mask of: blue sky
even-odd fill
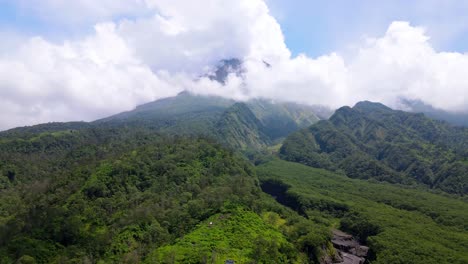
[[[345,0],[266,0],[271,12],[281,25],[288,47],[295,55],[302,53],[315,57],[334,51],[346,49],[350,45],[359,41],[362,37],[382,35],[390,23],[397,20],[408,21],[413,25],[426,27],[432,43],[437,50],[468,52],[468,4],[452,0],[415,0],[411,1],[399,0],[382,0],[378,1],[368,0],[353,1]],[[77,37],[91,32],[93,24],[102,21],[103,17],[89,17],[85,16],[81,19],[69,21],[50,19],[56,14],[44,14],[40,12],[36,12],[33,6],[37,1],[30,1],[0,0],[0,30],[8,31],[26,35],[40,35],[56,41]],[[123,12],[104,19],[118,20],[131,15]]]
[[[281,25],[289,48],[295,53],[303,52],[311,56],[316,56],[343,48],[357,41],[363,36],[375,36],[382,35],[392,21],[408,21],[413,25],[426,27],[429,35],[432,36],[432,42],[436,49],[449,51],[468,52],[468,1],[438,0],[440,1],[426,0],[422,1],[418,0],[362,0],[358,1],[340,0],[328,0],[324,1],[308,0],[267,0],[271,11]]]

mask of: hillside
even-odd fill
[[[210,258],[215,258],[215,263],[222,263],[226,260],[245,261],[255,261],[259,263],[271,263],[279,260],[305,262],[317,262],[329,253],[321,249],[328,246],[331,234],[329,228],[319,225],[288,209],[261,193],[254,167],[238,154],[206,139],[175,137],[156,134],[151,129],[94,127],[78,130],[43,132],[29,139],[1,139],[0,147],[0,263],[135,263],[174,260],[183,263],[198,263]],[[192,245],[193,250],[187,250],[187,244]]]
[[[218,140],[230,148],[242,150],[252,150],[257,151],[286,137],[289,133],[311,125],[319,120],[315,112],[316,110],[322,114],[322,110],[315,107],[285,102],[276,102],[260,99],[256,99],[245,102],[240,102],[215,96],[197,95],[184,91],[173,97],[166,98],[138,106],[133,110],[121,113],[92,122],[47,123],[34,126],[17,128],[6,131],[0,132],[0,139],[11,138],[31,139],[39,133],[59,132],[65,130],[76,131],[88,128],[103,128],[116,129],[132,127],[142,129],[149,129],[158,133],[185,136],[202,136]],[[241,135],[237,130],[242,130]]]
[[[33,140],[19,140],[0,143],[0,238],[0,263],[13,263],[17,260],[33,259],[36,263],[50,263],[95,262],[99,260],[112,263],[127,259],[126,263],[134,263],[135,258],[141,259],[152,249],[171,242],[190,231],[199,222],[216,213],[228,202],[248,208],[259,194],[255,176],[250,165],[232,152],[225,150],[218,145],[201,139],[176,139],[155,135],[149,131],[102,130],[93,129],[79,132],[45,135]]]
[[[205,135],[216,139],[234,149],[243,150],[252,149],[259,150],[288,135],[289,133],[308,126],[320,120],[314,113],[313,107],[289,103],[274,102],[258,99],[245,102],[239,102],[214,96],[194,95],[188,92],[183,92],[176,96],[160,100],[138,107],[132,111],[119,114],[96,122],[97,124],[116,125],[130,124],[148,126],[161,132],[183,135]]]
[[[460,196],[430,193],[424,185],[458,194],[464,188],[466,157],[465,129],[429,119],[422,115],[395,111],[380,104],[364,102],[352,108],[342,107],[327,121],[316,122],[317,118],[308,106],[259,100],[240,102],[183,93],[178,96],[157,101],[128,112],[91,123],[52,123],[0,132],[0,263],[194,263],[235,261],[241,263],[330,263],[345,256],[333,242],[335,229],[347,232],[371,249],[365,257],[373,263],[455,263],[465,263],[467,259],[464,249],[467,242],[467,203]],[[255,167],[243,155],[250,156],[249,149],[263,150],[277,144],[288,135],[280,151],[281,157],[303,163],[309,166],[279,160],[271,154],[260,153],[252,159]],[[407,170],[398,169],[397,164],[409,164]],[[390,182],[377,184],[374,179]]]
[[[280,231],[279,229],[267,223],[258,215],[254,213],[240,209],[236,209],[231,211],[214,215],[202,223],[193,231],[179,240],[173,245],[165,246],[157,249],[150,254],[147,259],[146,263],[201,263],[205,262],[216,263],[223,263],[230,260],[240,263],[260,262],[265,264],[269,261],[274,261],[283,263],[297,261],[297,252],[294,247]]]
[[[412,184],[424,184],[430,188],[443,190],[447,192],[464,195],[468,193],[468,161],[468,128],[455,127],[443,122],[433,120],[426,117],[422,114],[416,114],[393,110],[381,104],[368,102],[361,102],[352,107],[343,107],[337,110],[329,120],[320,122],[308,128],[292,134],[286,139],[281,149],[281,156],[287,160],[299,162],[310,166],[335,170],[343,170],[350,178],[375,179],[393,183]]]
[[[295,163],[278,160],[274,160],[257,167],[257,173],[259,177],[264,191],[270,194],[280,202],[295,210],[318,224],[331,228],[339,228],[353,234],[370,247],[370,263],[468,263],[468,255],[466,248],[468,241],[468,204],[464,201],[453,198],[428,193],[422,190],[399,187],[394,185],[381,183],[372,183],[364,180],[352,179],[321,169],[313,168]]]

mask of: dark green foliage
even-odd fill
[[[374,224],[365,217],[367,216],[362,215],[357,212],[350,212],[343,217],[340,221],[340,225],[341,229],[347,232],[354,234],[361,242],[366,243],[368,236],[376,236],[380,231],[380,227]]]
[[[216,125],[218,136],[219,134],[220,141],[225,141],[227,145],[239,150],[248,149],[246,148],[260,149],[271,144],[271,140],[265,133],[266,129],[257,117],[252,112],[245,103],[237,103],[225,111]]]
[[[258,190],[251,166],[234,154],[207,140],[162,137],[145,131],[109,130],[90,129],[79,132],[50,135],[43,134],[38,138],[1,143],[2,163],[6,165],[6,178],[14,172],[15,178],[11,184],[3,187],[0,206],[0,250],[2,258],[40,263],[61,262],[94,262],[99,259],[115,262],[125,259],[130,263],[137,258],[141,259],[153,248],[170,242],[188,232],[200,221],[218,212],[228,203],[250,207],[258,194]]]
[[[96,121],[94,124],[110,126],[141,126],[161,132],[182,135],[203,135],[215,138],[227,146],[237,150],[253,150],[257,151],[264,147],[268,146],[292,132],[315,123],[318,119],[315,115],[312,107],[290,103],[277,103],[264,100],[253,100],[246,102],[239,102],[214,96],[195,95],[188,92],[183,92],[176,96],[163,99],[137,107],[135,110],[123,113]]]
[[[246,102],[246,104],[262,124],[265,128],[264,133],[273,141],[286,136],[292,132],[296,131],[301,128],[307,127],[317,122],[319,119],[315,114],[316,108],[309,106],[292,103],[286,103],[272,102],[267,100],[257,99]]]
[[[343,170],[350,178],[373,179],[394,183],[411,184],[420,183],[432,188],[437,188],[449,192],[463,195],[468,193],[468,168],[466,160],[468,156],[468,128],[453,127],[445,123],[429,119],[421,114],[414,114],[401,111],[395,111],[381,104],[366,102],[360,102],[353,108],[345,107],[339,108],[328,121],[321,121],[307,129],[302,130],[292,134],[285,141],[280,151],[281,157],[287,160],[303,163],[310,166],[332,170]]]
[[[297,205],[287,205],[294,209],[302,208],[308,218],[320,226],[333,226],[349,232],[371,247],[371,263],[467,263],[468,259],[466,248],[468,241],[468,206],[466,202],[458,199],[429,193],[422,190],[405,188],[385,183],[375,183],[350,178],[321,169],[317,169],[294,163],[278,160],[257,166],[257,173],[262,183],[276,184],[281,186],[280,190],[294,195]],[[302,238],[313,244],[314,239]],[[270,193],[278,198],[278,193]]]
[[[0,263],[222,263],[229,259],[242,263],[318,263],[333,253],[330,228],[339,228],[349,232],[371,247],[371,263],[467,263],[468,220],[466,201],[452,197],[446,193],[437,195],[418,189],[417,182],[450,192],[467,193],[465,130],[451,127],[414,115],[394,111],[381,105],[359,104],[354,108],[342,108],[331,120],[291,134],[281,149],[282,157],[312,166],[326,168],[332,172],[277,160],[270,154],[278,152],[281,137],[317,120],[307,107],[256,100],[244,103],[183,93],[176,97],[162,100],[140,107],[133,111],[93,123],[48,124],[8,131],[0,134]],[[214,143],[213,139],[232,148],[240,150],[256,165],[257,169],[233,151]],[[399,184],[410,184],[411,188],[388,184],[377,184],[373,179]],[[344,177],[343,172],[351,177],[371,180],[365,181]],[[260,192],[260,187],[277,199]]]

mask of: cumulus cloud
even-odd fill
[[[432,48],[424,28],[411,26],[408,22],[393,22],[383,36],[378,38],[367,38],[352,52],[346,56],[334,53],[314,58],[310,58],[305,55],[278,60],[271,68],[265,66],[261,60],[246,60],[246,75],[242,87],[234,74],[230,80],[234,83],[227,83],[228,87],[238,87],[237,91],[243,90],[244,98],[259,97],[265,97],[274,99],[294,101],[309,104],[323,104],[335,108],[345,105],[352,105],[359,101],[368,100],[381,102],[395,108],[401,108],[405,106],[401,104],[402,99],[420,100],[437,108],[449,111],[468,112],[468,80],[465,76],[468,65],[468,54],[464,54],[452,52],[437,52]],[[217,90],[205,91],[203,93],[216,93],[221,95],[224,93]],[[238,94],[231,91],[229,94]]]
[[[0,60],[0,96],[1,106],[0,123],[3,128],[49,121],[83,120],[90,120],[130,108],[137,104],[161,97],[173,95],[174,91],[181,88],[164,80],[165,76],[164,72],[155,73],[146,65],[134,57],[132,52],[121,37],[117,35],[113,24],[101,24],[96,27],[96,34],[78,42],[66,42],[61,45],[55,45],[39,37],[32,38],[22,45],[14,52],[1,55]]]
[[[267,5],[261,0],[220,1],[214,0],[195,1],[170,0],[96,1],[79,0],[74,3],[84,10],[116,4],[104,14],[88,11],[88,15],[108,19],[127,10],[133,12],[131,16],[95,25],[93,33],[80,39],[56,44],[40,36],[27,39],[9,50],[2,49],[0,53],[0,129],[49,121],[91,120],[132,108],[139,104],[176,94],[184,89],[203,94],[213,94],[240,99],[260,97],[336,107],[353,104],[361,100],[379,101],[394,107],[400,107],[401,98],[418,99],[435,107],[451,111],[468,111],[468,80],[465,76],[468,65],[468,54],[441,52],[434,50],[423,28],[411,26],[408,22],[393,22],[382,36],[366,39],[345,55],[337,52],[314,58],[303,55],[293,57],[286,46],[280,24],[270,15]],[[199,77],[219,60],[234,57],[244,60],[245,73],[240,77],[234,74],[230,75],[225,85]],[[64,1],[47,0],[45,4],[60,9]],[[273,66],[266,67],[264,61]]]

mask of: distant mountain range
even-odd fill
[[[404,105],[409,108],[409,111],[419,113],[423,113],[427,116],[431,118],[447,122],[454,125],[468,127],[468,112],[450,112],[439,109],[434,108],[434,107],[419,100],[410,100],[404,99],[400,101]]]

